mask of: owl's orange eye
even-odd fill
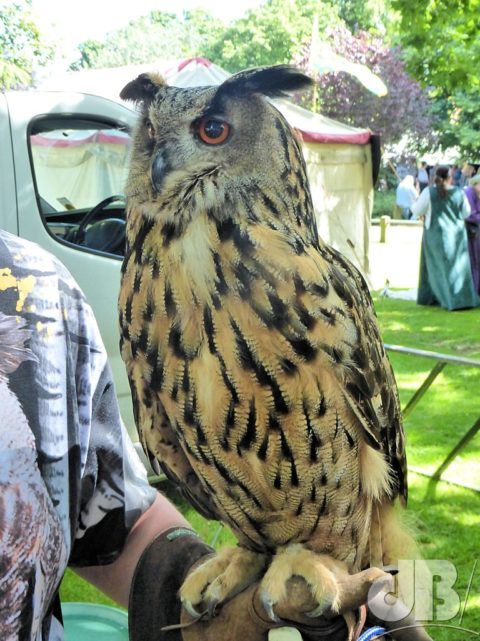
[[[197,133],[201,141],[209,145],[217,145],[223,143],[228,138],[230,131],[230,125],[224,121],[208,118],[203,118],[198,123],[197,128],[196,126]]]

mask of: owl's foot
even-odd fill
[[[336,560],[329,556],[315,553],[299,544],[293,544],[277,552],[272,561],[260,584],[260,597],[263,605],[270,618],[274,621],[280,621],[273,608],[276,604],[284,601],[287,595],[287,583],[293,576],[303,578],[311,592],[315,605],[312,611],[307,613],[309,617],[317,617],[327,610],[333,613],[339,613],[341,602],[341,579],[348,575],[348,569],[345,563]]]
[[[213,616],[217,605],[233,597],[258,579],[266,564],[267,559],[266,555],[253,552],[241,547],[228,547],[220,550],[218,554],[208,559],[189,574],[180,589],[180,598],[184,607],[191,616],[198,618],[203,615]]]

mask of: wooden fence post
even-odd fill
[[[387,229],[390,225],[391,217],[387,215],[385,215],[380,217],[380,243],[385,243],[387,242],[386,235]]]

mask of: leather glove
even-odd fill
[[[206,544],[191,530],[184,528],[171,528],[160,534],[144,551],[137,565],[132,581],[129,600],[129,641],[182,641],[181,630],[163,631],[163,627],[179,624],[182,609],[178,594],[184,578],[197,561],[206,555],[214,554],[215,550]]]
[[[304,580],[299,577],[292,577],[287,584],[287,598],[275,605],[275,613],[280,621],[276,623],[271,620],[264,609],[259,594],[259,584],[255,583],[223,605],[216,616],[211,620],[195,622],[186,612],[182,611],[182,624],[192,624],[182,629],[183,641],[216,641],[220,639],[258,641],[266,641],[270,630],[282,627],[296,628],[301,634],[303,641],[345,641],[352,638],[355,632],[360,632],[358,618],[354,613],[367,600],[368,592],[374,581],[390,582],[390,577],[376,567],[349,577],[350,581],[344,583],[341,592],[339,614],[326,610],[321,617],[310,618],[306,613],[315,609],[316,604]]]
[[[203,542],[193,531],[182,528],[173,528],[159,535],[144,552],[138,564],[133,578],[129,606],[129,627],[130,641],[266,641],[270,629],[287,626],[300,630],[304,641],[316,641],[320,639],[331,641],[345,641],[352,638],[357,623],[354,612],[367,601],[370,588],[375,582],[375,591],[380,601],[390,588],[391,577],[377,568],[371,568],[354,575],[345,575],[342,585],[340,603],[340,614],[325,611],[321,617],[311,618],[305,614],[314,609],[316,605],[304,580],[294,577],[289,581],[286,600],[274,606],[281,623],[271,621],[264,610],[258,592],[257,582],[224,604],[214,618],[206,621],[197,621],[182,609],[178,596],[179,589],[189,571],[207,555],[215,554],[214,550]],[[409,628],[408,641],[427,641],[431,638],[420,628]],[[392,636],[400,641],[404,641],[405,637]],[[413,622],[404,618],[403,625]],[[417,636],[417,629],[422,632]]]
[[[391,599],[392,577],[378,568],[371,568],[355,574],[337,578],[340,589],[340,612],[324,611],[322,616],[312,619],[306,615],[317,606],[303,578],[293,577],[287,584],[287,598],[275,606],[275,612],[281,621],[274,624],[267,616],[258,593],[258,582],[223,605],[215,619],[195,622],[183,609],[181,621],[190,625],[182,629],[183,641],[207,641],[230,640],[267,641],[269,630],[280,627],[294,628],[300,632],[303,641],[350,641],[357,638],[366,628],[381,627],[387,632],[380,638],[384,641],[433,641],[424,628],[416,622],[413,615],[402,601]],[[374,606],[376,617],[365,607],[366,601]],[[286,634],[285,639],[291,638]]]

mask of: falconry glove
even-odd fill
[[[319,638],[331,641],[346,641],[348,634],[347,626],[343,617],[310,619],[301,613],[312,609],[315,604],[304,584],[300,586],[293,582],[289,595],[289,603],[278,604],[277,611],[282,620],[277,623],[270,620],[259,598],[257,582],[223,605],[213,620],[197,621],[183,610],[178,595],[179,589],[189,571],[207,556],[215,554],[214,550],[206,544],[192,531],[182,528],[172,528],[159,535],[144,552],[137,566],[132,583],[129,606],[129,627],[130,641],[220,641],[224,639],[231,641],[266,641],[269,629],[288,625],[297,627],[302,633],[304,641],[314,641]],[[305,593],[308,600],[299,603],[299,599],[305,599]]]
[[[274,607],[278,622],[272,621],[263,606],[259,591],[259,584],[255,583],[223,605],[213,619],[197,621],[182,608],[178,595],[179,589],[188,573],[208,557],[214,555],[215,551],[201,540],[195,532],[184,528],[172,528],[159,535],[144,552],[138,564],[132,583],[129,607],[129,629],[131,641],[220,641],[224,639],[231,641],[266,641],[270,629],[287,626],[299,629],[304,641],[316,641],[320,639],[331,641],[348,641],[357,630],[359,617],[352,614],[367,600],[369,589],[374,582],[387,586],[387,575],[374,567],[349,577],[341,598],[340,616],[326,611],[323,616],[312,618],[307,615],[315,606],[315,601],[302,578],[291,578],[288,587],[287,599]],[[418,636],[418,641],[427,641],[429,636]]]

